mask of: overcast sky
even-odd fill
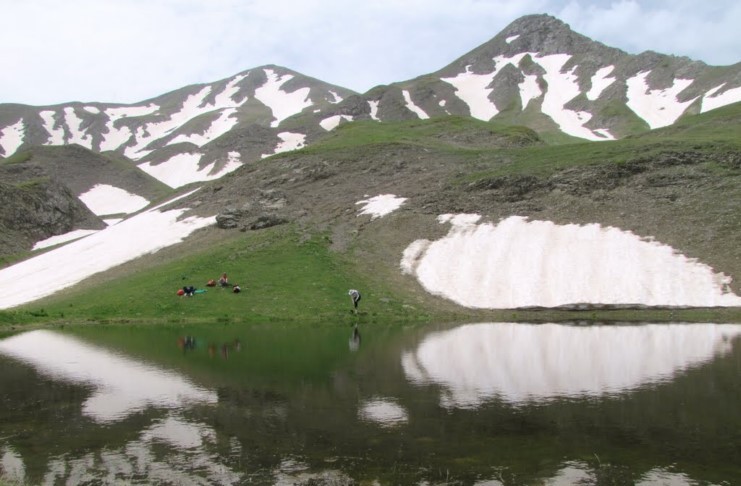
[[[716,66],[741,62],[741,2],[737,0],[517,0],[9,0],[0,0],[0,103],[43,105],[77,101],[135,103],[190,84],[216,81],[263,64],[276,64],[362,93],[376,85],[405,80],[437,70],[496,35],[511,22],[525,14],[548,13],[568,23],[572,29],[601,42],[634,54],[647,50],[690,57]]]

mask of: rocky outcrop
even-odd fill
[[[70,189],[51,177],[39,167],[19,165],[0,165],[0,256],[10,255],[31,249],[34,243],[52,236],[66,233],[75,229],[102,229],[106,224],[95,215],[74,195]]]

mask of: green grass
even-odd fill
[[[347,290],[354,287],[364,289],[359,319],[388,319],[404,315],[400,302],[385,298],[381,303],[379,297],[387,297],[383,290],[368,288],[366,282],[346,256],[330,252],[327,240],[318,234],[305,241],[290,227],[277,227],[266,230],[244,233],[193,254],[184,254],[182,258],[145,268],[100,284],[89,284],[34,303],[14,311],[0,312],[0,323],[20,323],[25,321],[130,320],[144,320],[240,322],[261,322],[275,320],[296,320],[335,321],[357,318],[350,313],[351,305]],[[208,279],[216,279],[223,271],[229,274],[231,283],[239,284],[243,290],[239,295],[218,287],[206,288]],[[188,297],[180,297],[175,294],[184,284],[206,289],[206,293]]]

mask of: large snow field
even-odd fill
[[[14,154],[18,148],[22,145],[25,133],[25,126],[23,120],[21,119],[16,123],[6,127],[0,131],[0,149],[2,157],[8,157]]]
[[[617,228],[592,225],[557,225],[548,221],[529,221],[521,217],[510,217],[496,224],[486,223],[478,224],[479,215],[444,215],[439,218],[439,222],[452,224],[449,233],[438,241],[417,240],[407,247],[401,260],[402,271],[414,276],[427,291],[471,308],[514,308],[534,306],[552,307],[578,303],[609,304],[640,304],[652,306],[741,306],[741,298],[728,290],[730,278],[714,272],[710,267],[675,252],[671,247],[647,240]]]
[[[137,165],[140,169],[172,188],[178,188],[194,182],[202,182],[217,179],[243,166],[238,152],[229,152],[226,164],[217,171],[213,171],[216,167],[216,161],[202,168],[198,167],[203,154],[197,153],[182,153],[174,155],[166,161],[155,165],[148,162]]]
[[[313,103],[309,96],[310,92],[310,88],[300,88],[292,92],[287,92],[281,89],[285,83],[294,78],[294,75],[286,74],[281,76],[271,69],[265,69],[264,72],[267,77],[267,82],[255,90],[255,98],[271,109],[274,119],[270,126],[275,127],[279,126],[282,121],[291,116],[300,112],[304,109],[313,105]]]
[[[597,396],[627,392],[642,386],[672,380],[675,376],[730,352],[733,339],[741,336],[741,325],[688,324],[624,326],[597,326],[581,327],[556,324],[489,323],[467,325],[428,335],[415,349],[402,353],[401,363],[407,379],[417,384],[436,384],[443,387],[440,400],[445,408],[467,408],[476,407],[492,399],[518,404],[562,397]]]
[[[696,97],[685,102],[680,102],[677,97],[685,89],[693,83],[693,79],[675,79],[671,87],[662,90],[649,88],[646,79],[650,71],[639,73],[626,81],[627,89],[627,106],[639,116],[647,122],[651,129],[659,128],[673,124],[695,100]]]
[[[203,389],[176,373],[134,360],[87,343],[71,336],[48,330],[35,330],[0,340],[0,354],[14,358],[31,365],[40,373],[55,379],[93,387],[94,391],[82,404],[82,414],[98,422],[105,423],[119,421],[134,413],[142,411],[152,406],[176,409],[189,402],[214,403],[218,401],[215,391]]]
[[[190,217],[179,219],[188,208],[163,211],[158,206],[100,231],[45,253],[0,270],[0,288],[4,289],[0,296],[0,309],[12,308],[55,293],[82,281],[91,276],[146,254],[152,253],[182,241],[195,230],[214,224],[215,218]]]

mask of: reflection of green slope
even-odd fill
[[[257,388],[266,386],[289,390],[306,383],[327,384],[338,369],[343,369],[356,359],[356,354],[350,352],[348,342],[353,328],[346,326],[303,326],[299,324],[272,324],[268,326],[229,324],[179,326],[175,325],[153,326],[132,328],[119,326],[79,327],[72,333],[86,341],[146,362],[182,373],[207,388],[248,386]],[[379,344],[377,339],[386,340],[398,334],[399,329],[385,328],[389,334],[380,339],[371,334],[364,337],[360,353]],[[179,346],[178,341],[187,336],[195,337],[195,349],[186,350]]]
[[[736,435],[741,428],[741,415],[738,410],[741,390],[735,375],[741,359],[741,342],[737,340],[733,353],[678,376],[674,381],[650,385],[634,392],[585,400],[565,399],[515,407],[494,401],[474,410],[440,408],[440,389],[435,386],[409,386],[400,367],[399,356],[425,334],[423,330],[363,329],[363,343],[357,355],[346,350],[350,330],[345,327],[308,329],[290,325],[277,330],[223,326],[218,328],[192,327],[165,329],[146,328],[135,338],[120,328],[87,328],[75,331],[88,340],[112,346],[174,368],[218,389],[219,403],[214,407],[200,407],[197,414],[220,433],[239,438],[245,463],[255,468],[275,467],[280,458],[297,456],[320,469],[327,457],[338,457],[334,464],[357,478],[384,478],[392,482],[415,482],[422,471],[428,471],[427,479],[443,480],[445,474],[462,481],[483,477],[495,466],[523,480],[533,481],[556,474],[565,459],[582,462],[606,478],[637,481],[641,475],[657,466],[671,465],[697,479],[720,482],[741,472],[734,459],[741,451]],[[242,353],[232,353],[228,360],[207,358],[202,347],[184,357],[172,340],[187,331],[206,340],[223,341],[239,336],[243,343]],[[409,413],[408,423],[390,429],[358,420],[358,409],[364,401],[376,398],[390,399]],[[444,465],[442,474],[434,468]]]

